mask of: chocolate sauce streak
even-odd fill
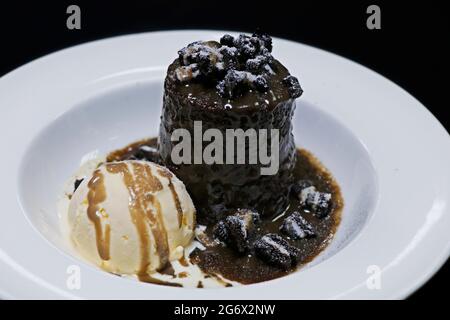
[[[183,256],[178,260],[181,265],[185,267],[187,267],[189,264],[187,260],[186,260],[184,256]]]
[[[183,212],[179,198],[172,181],[172,176],[173,176],[168,170],[164,169],[159,169],[158,172],[161,176],[163,176],[168,179],[169,183],[168,183],[170,191],[171,191],[177,211],[178,223],[179,228],[181,228],[183,220]]]
[[[173,277],[174,278],[176,276],[175,271],[171,263],[167,263],[167,264],[163,269],[159,270],[159,273],[162,274],[168,275]]]
[[[101,218],[100,208],[99,204],[106,200],[106,194],[104,184],[104,179],[103,175],[100,170],[96,170],[88,184],[89,191],[88,194],[88,205],[87,214],[90,221],[94,224],[96,237],[96,244],[99,255],[102,260],[110,260],[110,233],[111,231],[109,223],[105,225],[105,230],[103,231],[102,223]]]

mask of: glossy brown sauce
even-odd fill
[[[231,286],[231,284],[223,280],[220,276],[230,280],[246,284],[260,282],[284,276],[294,271],[298,268],[314,259],[329,243],[332,239],[340,222],[343,200],[339,187],[331,174],[309,151],[302,149],[297,149],[297,160],[294,172],[295,180],[309,180],[319,191],[331,193],[332,210],[326,218],[319,219],[309,212],[301,208],[298,199],[291,197],[289,201],[289,208],[280,216],[269,216],[264,219],[258,229],[258,234],[277,233],[284,218],[297,210],[313,226],[316,232],[316,237],[312,238],[296,240],[287,240],[293,245],[300,249],[300,262],[298,267],[287,270],[283,270],[266,264],[253,255],[239,255],[227,247],[220,245],[208,247],[203,251],[195,250],[190,257],[191,262],[198,265],[207,275],[215,278],[225,286]],[[120,150],[115,151],[108,156],[108,161],[116,161],[125,160],[137,153],[140,147],[144,146],[157,147],[157,138],[142,140],[127,146]],[[211,228],[207,227],[206,236],[212,239]],[[179,262],[183,265],[188,265],[183,257]],[[148,274],[139,278],[146,282]],[[199,283],[198,287],[203,287],[203,284]]]
[[[343,200],[338,186],[331,175],[310,152],[300,148],[297,152],[297,163],[295,168],[294,175],[297,180],[302,179],[310,180],[321,192],[328,192],[332,194],[332,211],[328,217],[320,219],[300,207],[298,199],[291,197],[289,207],[283,215],[263,220],[258,232],[262,235],[269,233],[277,233],[284,218],[296,211],[300,212],[304,218],[310,222],[318,235],[314,238],[295,240],[287,240],[293,245],[300,249],[300,262],[297,267],[287,270],[283,270],[264,263],[253,255],[239,255],[227,247],[220,245],[208,248],[204,251],[194,251],[191,256],[191,261],[199,265],[204,272],[219,274],[230,280],[237,281],[244,284],[254,283],[269,280],[287,275],[315,258],[329,243],[332,239],[340,222]],[[210,227],[206,234],[212,238]]]
[[[140,267],[137,273],[138,278],[142,281],[160,284],[167,284],[160,280],[155,279],[148,274],[148,268],[151,262],[150,258],[151,246],[150,237],[147,226],[150,226],[159,260],[160,265],[164,267],[163,271],[167,274],[175,274],[169,262],[169,248],[167,234],[165,230],[159,202],[152,193],[162,189],[162,184],[157,178],[153,176],[149,167],[138,163],[132,163],[134,175],[130,172],[128,165],[121,163],[108,163],[105,168],[109,173],[121,175],[128,190],[130,198],[129,207],[131,218],[136,227],[140,242],[140,252],[141,258]],[[156,213],[150,208],[154,206]]]
[[[159,270],[159,273],[162,274],[168,275],[173,277],[173,279],[176,275],[175,271],[171,263],[167,263],[165,267]]]
[[[184,256],[183,256],[178,260],[181,265],[185,267],[187,267],[189,264],[187,260],[186,260]]]
[[[107,162],[122,161],[120,160],[128,159],[132,156],[136,154],[140,147],[146,145],[156,146],[157,144],[157,138],[153,138],[149,139],[143,139],[132,143],[121,149],[110,152],[107,156],[106,159]]]
[[[183,212],[179,198],[172,181],[172,177],[173,175],[167,170],[159,169],[158,172],[160,175],[167,178],[169,182],[168,185],[175,203],[176,208],[177,212],[178,223],[178,227],[181,228],[183,219]]]
[[[89,219],[94,225],[96,237],[96,244],[99,256],[103,260],[110,260],[110,226],[108,223],[105,227],[105,230],[103,230],[101,218],[100,208],[99,204],[106,200],[106,194],[104,184],[104,179],[103,175],[100,170],[96,170],[88,184],[88,203],[87,214]]]

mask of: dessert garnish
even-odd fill
[[[190,44],[178,52],[180,65],[175,71],[177,80],[181,82],[196,80],[215,85],[219,94],[224,97],[233,98],[249,90],[256,90],[266,93],[269,89],[269,77],[277,72],[277,66],[271,53],[272,49],[272,38],[264,33],[258,32],[250,36],[242,34],[235,38],[227,34],[220,39],[220,43],[212,41],[198,41]],[[292,98],[299,98],[303,92],[296,77],[289,75],[282,79]]]
[[[256,255],[261,258],[264,262],[287,270],[288,269],[295,266],[297,263],[299,255],[299,249],[289,244],[287,241],[277,234],[267,234],[262,237],[255,242],[254,245]]]
[[[332,194],[325,192],[319,192],[314,185],[305,185],[304,181],[297,185],[292,189],[294,189],[299,200],[301,205],[304,209],[312,211],[317,217],[322,218],[326,217],[329,213],[331,209],[331,200]]]
[[[214,228],[214,236],[236,250],[240,253],[245,253],[249,248],[252,233],[260,222],[260,217],[258,213],[247,209],[240,209],[235,213],[230,215],[218,222]]]
[[[280,232],[295,240],[300,239],[308,238],[316,236],[313,226],[304,218],[302,216],[299,212],[296,211],[284,220],[280,228]]]

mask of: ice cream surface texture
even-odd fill
[[[69,206],[68,219],[71,239],[75,248],[81,256],[109,272],[126,275],[135,275],[143,279],[151,274],[168,266],[170,262],[181,258],[184,252],[184,248],[190,244],[194,236],[195,220],[195,207],[183,183],[166,168],[150,162],[129,160],[102,164],[93,172],[92,176],[84,179],[71,198]]]

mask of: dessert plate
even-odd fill
[[[291,73],[298,76],[306,93],[298,101],[294,124],[296,144],[313,152],[334,175],[341,187],[345,203],[340,227],[331,245],[308,265],[285,277],[257,284],[215,289],[174,288],[142,283],[108,274],[76,258],[66,244],[59,223],[57,204],[64,183],[78,167],[82,157],[96,152],[103,154],[139,139],[157,135],[162,99],[162,86],[166,69],[173,60],[178,49],[195,40],[219,39],[224,32],[208,31],[174,31],[131,35],[98,41],[63,50],[32,62],[0,78],[0,103],[2,107],[0,146],[4,152],[0,160],[3,170],[0,192],[3,206],[0,216],[0,297],[5,298],[179,299],[358,299],[405,298],[432,276],[450,255],[449,213],[450,189],[450,137],[442,126],[421,103],[395,84],[365,67],[325,51],[282,39],[274,39],[274,56],[285,64]]]

